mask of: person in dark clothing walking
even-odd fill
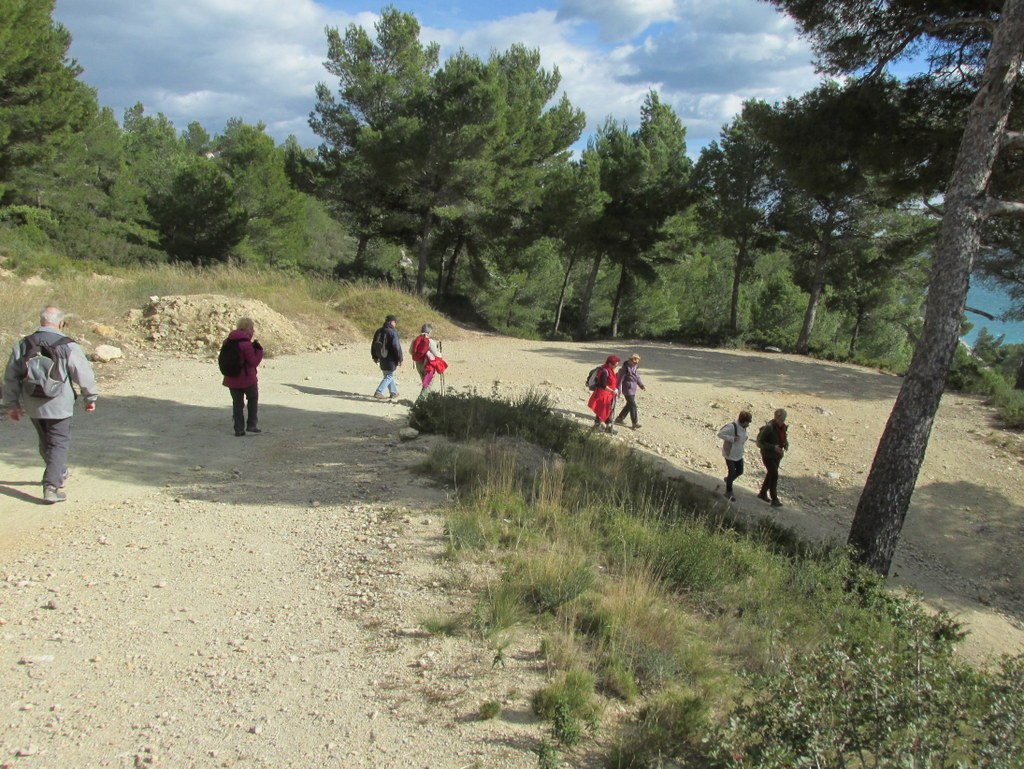
[[[384,376],[374,394],[375,398],[381,400],[389,399],[398,400],[398,390],[395,376],[397,368],[403,366],[403,352],[397,329],[397,317],[393,315],[388,315],[382,327],[386,339],[384,353],[377,361]],[[385,395],[385,391],[389,391],[389,395]]]
[[[782,507],[777,490],[780,463],[789,446],[787,435],[787,412],[783,409],[777,409],[772,420],[762,427],[758,434],[757,445],[760,450],[762,459],[766,469],[766,475],[760,491],[757,496],[764,501],[770,502],[773,507]]]
[[[634,352],[621,367],[618,374],[618,387],[626,402],[615,420],[615,424],[623,424],[627,415],[630,417],[632,429],[639,429],[638,412],[635,398],[637,389],[644,390],[646,389],[639,372],[638,367],[641,359],[639,355]]]
[[[232,412],[234,433],[235,437],[244,437],[246,433],[255,434],[262,432],[258,425],[258,402],[259,398],[257,369],[264,356],[263,348],[257,340],[253,339],[254,331],[254,321],[249,318],[241,318],[227,339],[236,342],[241,366],[239,373],[234,376],[224,376],[223,385],[229,388],[232,400]],[[248,412],[246,416],[246,405]]]

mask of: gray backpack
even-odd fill
[[[44,342],[33,333],[22,340],[22,348],[19,360],[21,367],[20,378],[23,395],[35,398],[50,399],[57,396],[62,392],[65,381],[69,381],[69,376],[66,370],[66,362],[68,354],[68,344],[74,341],[64,335],[52,342]],[[61,361],[65,362],[62,375]]]

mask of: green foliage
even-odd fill
[[[537,753],[538,759],[537,769],[558,769],[562,766],[557,749],[551,743],[546,740],[541,740],[533,751]]]
[[[19,192],[15,177],[19,171],[52,161],[73,136],[86,125],[97,109],[95,93],[77,79],[82,69],[66,56],[71,40],[66,29],[51,20],[55,0],[5,0],[0,5],[0,207]]]
[[[478,711],[481,720],[491,720],[500,716],[502,712],[502,708],[501,703],[495,700],[488,700],[481,704]]]
[[[432,635],[453,636],[458,635],[462,630],[465,624],[465,617],[457,615],[446,617],[436,616],[424,618],[420,623],[423,628]]]
[[[802,316],[806,305],[806,296],[789,278],[784,268],[778,268],[769,273],[762,279],[755,295],[752,299],[750,339],[760,345],[772,345],[789,351],[795,347],[800,330]]]
[[[593,565],[581,554],[552,549],[536,554],[528,554],[514,560],[504,578],[506,582],[532,611],[539,613],[553,612],[563,605],[575,600],[589,588],[594,578]]]
[[[706,699],[684,688],[671,687],[656,695],[642,710],[637,721],[627,727],[624,734],[609,756],[606,765],[610,769],[659,769],[672,759],[681,759],[697,753],[710,725],[710,709]]]
[[[991,678],[963,667],[952,655],[944,617],[932,618],[919,609],[908,608],[893,617],[899,632],[890,640],[838,636],[807,652],[784,657],[780,668],[748,680],[751,697],[737,708],[714,741],[714,752],[723,765],[758,768],[804,766],[919,766],[942,767],[1013,765],[996,763],[978,764],[980,758],[996,746],[991,736],[1014,733],[1007,744],[996,748],[1003,756],[1020,755],[1022,706],[1018,703],[1005,707],[1022,687],[1020,660],[1004,663],[1002,674]]]
[[[511,401],[497,401],[475,394],[459,394],[442,397],[433,393],[415,402],[410,413],[410,425],[419,430],[444,434],[457,439],[465,439],[480,436],[517,436],[557,451],[575,441],[581,440],[584,434],[581,428],[563,420],[544,419],[537,416],[551,413],[551,400],[545,395],[534,390]]]
[[[958,346],[954,357],[954,361],[947,376],[946,384],[949,389],[969,393],[992,396],[1002,384],[1006,384],[1000,375],[982,361],[974,357],[962,346]]]
[[[231,250],[243,238],[248,217],[246,212],[238,206],[234,194],[234,185],[212,160],[196,158],[187,162],[177,170],[166,195],[155,194],[151,200],[151,207],[159,228],[162,245],[173,260],[204,266],[226,262]]]
[[[535,715],[552,723],[552,736],[558,743],[569,747],[574,746],[581,740],[584,728],[592,732],[597,728],[600,710],[594,691],[594,676],[587,671],[574,670],[566,673],[536,692],[531,699],[531,706]]]

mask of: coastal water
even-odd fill
[[[967,313],[966,318],[974,326],[964,337],[968,344],[973,343],[983,326],[994,336],[1005,334],[1004,344],[1024,344],[1024,321],[990,321],[983,317],[972,313]],[[1012,300],[1003,292],[980,283],[973,283],[968,293],[967,306],[990,313],[998,318],[1012,306]]]

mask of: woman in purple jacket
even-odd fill
[[[627,415],[631,417],[632,429],[637,429],[641,426],[638,421],[638,412],[635,397],[638,388],[642,390],[646,389],[638,370],[641,357],[634,352],[623,364],[618,375],[618,386],[626,402],[624,406],[615,420],[615,424],[623,424]]]
[[[229,388],[232,398],[234,435],[241,438],[247,433],[261,433],[258,424],[258,383],[257,368],[265,355],[259,342],[253,339],[254,331],[254,321],[249,318],[242,318],[238,322],[235,330],[229,334],[227,341],[236,343],[241,366],[239,374],[232,376],[224,376],[223,385]],[[246,402],[248,406],[248,419],[245,418],[245,406]]]

